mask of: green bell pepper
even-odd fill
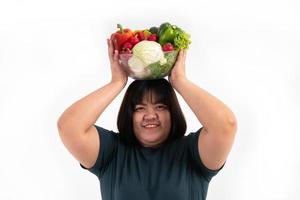
[[[175,31],[177,27],[173,25],[172,25],[169,23],[164,23],[160,25],[158,32],[158,36],[159,40],[158,41],[160,45],[164,45],[164,44],[169,42],[173,44],[174,39],[176,35],[176,31]]]

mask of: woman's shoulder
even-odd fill
[[[95,126],[97,130],[99,135],[104,135],[110,137],[119,137],[119,133],[107,128],[105,128],[101,126],[99,126],[95,124],[94,126]]]

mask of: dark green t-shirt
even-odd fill
[[[201,129],[182,138],[166,144],[158,148],[143,147],[141,145],[127,146],[119,140],[119,134],[95,125],[98,131],[100,138],[100,148],[98,157],[94,166],[88,169],[80,164],[81,167],[88,170],[97,176],[100,182],[102,200],[202,200],[206,199],[208,185],[212,177],[217,174],[219,170],[210,170],[203,165],[200,158],[198,148],[198,139]]]

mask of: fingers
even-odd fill
[[[186,60],[187,50],[186,49],[182,50],[184,51],[184,56],[183,60],[185,61]]]
[[[114,61],[118,61],[119,59],[119,54],[118,50],[114,50],[114,54],[113,57]]]
[[[108,51],[109,57],[111,61],[118,61],[119,57],[119,54],[117,50],[115,50],[111,39],[107,39]]]
[[[180,60],[183,62],[185,62],[186,58],[187,50],[185,49],[181,49],[180,52]]]
[[[113,50],[112,41],[109,39],[107,39],[108,50],[108,54],[111,61],[113,58]]]
[[[184,64],[186,59],[186,52],[188,52],[184,49],[180,49],[179,54],[177,60],[176,64],[177,63],[180,64]]]

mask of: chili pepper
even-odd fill
[[[119,51],[120,51],[122,46],[128,39],[130,37],[133,35],[132,31],[129,29],[123,29],[121,25],[119,24],[117,24],[117,28],[121,29],[120,30],[111,35],[111,39],[113,43],[115,49]]]

